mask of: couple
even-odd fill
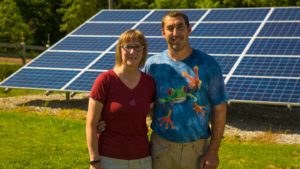
[[[143,34],[137,30],[128,30],[120,36],[116,49],[116,63],[114,68],[100,75],[95,81],[90,94],[86,126],[87,141],[89,152],[91,169],[212,169],[217,168],[219,163],[218,152],[224,130],[226,118],[226,100],[225,87],[220,66],[212,57],[196,49],[191,48],[188,41],[188,37],[191,32],[191,27],[187,16],[183,12],[173,11],[165,15],[162,20],[162,34],[168,45],[168,49],[157,55],[146,59],[147,53],[147,43]],[[150,111],[153,111],[151,145],[148,140],[147,133],[146,117]],[[97,135],[97,125],[100,120],[106,123],[105,130]],[[144,65],[144,72],[139,71]]]

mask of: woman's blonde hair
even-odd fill
[[[143,67],[145,63],[147,56],[148,51],[148,47],[145,36],[144,35],[141,31],[133,29],[131,29],[122,33],[119,38],[116,48],[116,63],[115,61],[116,66],[120,66],[122,64],[121,47],[127,43],[134,41],[138,41],[143,47],[144,45],[143,51],[143,55],[141,60],[139,64],[139,68]]]

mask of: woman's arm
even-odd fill
[[[91,161],[99,160],[100,158],[98,148],[97,129],[97,125],[98,123],[101,119],[101,113],[103,108],[103,104],[100,102],[90,97],[89,102],[87,115],[86,122],[86,134],[87,144],[89,152],[90,160]]]

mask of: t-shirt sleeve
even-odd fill
[[[104,104],[107,96],[107,91],[109,91],[108,88],[109,84],[108,86],[108,78],[106,74],[104,73],[100,75],[96,78],[96,79],[92,87],[92,89],[90,93],[90,97]]]
[[[221,67],[219,65],[216,61],[212,61],[212,65],[208,71],[208,95],[211,105],[214,106],[225,102],[229,99],[225,90],[225,86],[224,79],[223,79]]]

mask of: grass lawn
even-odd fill
[[[6,92],[5,93],[5,88],[0,88],[0,97],[10,97],[17,96],[28,95],[41,94],[45,94],[46,92],[42,90],[38,90],[22,89],[16,89],[12,88],[10,91]]]
[[[227,140],[223,141],[223,143],[220,152],[220,156],[221,162],[220,169],[300,169],[300,145],[283,145],[263,143],[252,142],[248,142],[232,141],[232,139]]]
[[[0,156],[0,169],[23,169],[27,168],[34,169],[47,169],[45,168],[54,169],[74,169],[78,168],[79,169],[88,168],[88,153],[85,140],[85,128],[84,121],[58,118],[53,116],[43,115],[44,116],[28,113],[24,114],[15,112],[0,112]]]
[[[47,168],[52,169],[79,169],[88,168],[88,153],[85,140],[85,122],[82,117],[73,119],[69,117],[55,116],[47,114],[39,114],[27,112],[23,113],[15,111],[4,112],[0,110],[0,169],[22,169],[26,168],[35,169]],[[300,169],[300,145],[280,145],[255,142],[243,142],[236,138],[225,138],[220,149],[220,159],[221,163],[219,169]]]

